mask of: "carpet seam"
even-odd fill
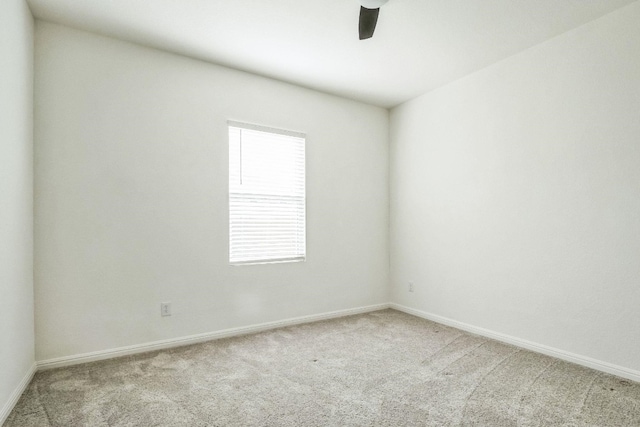
[[[580,406],[580,409],[578,413],[571,418],[575,419],[581,419],[584,411],[584,408],[589,397],[590,396],[596,381],[600,376],[601,374],[597,371],[595,371],[595,373],[591,381],[588,389],[584,397]]]
[[[535,384],[542,376],[546,372],[553,366],[554,366],[561,361],[558,359],[552,359],[550,363],[544,367],[534,379],[529,386],[521,398],[518,408],[517,414],[523,413],[523,402],[530,393],[529,393]],[[517,418],[520,418],[519,414]]]
[[[462,333],[458,335],[453,339],[437,350],[422,361],[421,360],[421,364],[425,364],[429,361],[434,357],[439,354],[447,348],[452,344],[465,335],[466,334]]]
[[[482,376],[480,380],[474,387],[467,397],[466,396],[465,402],[461,411],[461,420],[464,419],[464,415],[468,406],[469,401],[473,395],[491,373],[492,373],[505,362],[513,357],[523,351],[522,349],[517,349],[505,357],[490,370]]]

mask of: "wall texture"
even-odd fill
[[[391,114],[391,263],[392,301],[408,307],[634,370],[640,370],[640,174],[640,3],[636,3],[395,108]],[[415,281],[415,293],[408,292],[408,281]]]
[[[210,64],[38,21],[36,25],[36,253],[36,359],[43,360],[283,319],[388,302],[388,111]],[[228,119],[307,132],[307,261],[303,263],[239,266],[228,265]],[[171,301],[174,315],[160,318],[160,302]]]
[[[33,52],[33,18],[24,0],[1,0],[0,5],[0,424],[14,392],[18,392],[21,381],[29,374],[34,362],[33,277]]]

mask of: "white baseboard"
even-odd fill
[[[563,360],[635,381],[640,383],[640,371],[634,370],[544,345],[536,343],[469,324],[394,303],[380,304],[311,315],[205,333],[111,349],[45,360],[37,362],[18,387],[0,414],[0,426],[28,384],[36,370],[43,370],[69,366],[90,362],[198,343],[218,339],[255,333],[273,329],[386,309],[391,308],[399,311],[479,335]]]
[[[0,411],[0,426],[2,426],[17,403],[19,399],[28,386],[31,381],[37,370],[37,366],[34,362],[21,381],[16,388],[12,393],[7,401]]]
[[[286,319],[258,324],[199,334],[151,342],[141,344],[74,355],[39,361],[37,363],[38,370],[43,370],[69,366],[90,362],[158,350],[181,346],[218,339],[249,334],[289,326],[364,313],[381,310],[389,308],[389,303],[380,304],[335,311]]]
[[[584,356],[536,343],[504,334],[479,327],[434,314],[411,308],[395,303],[389,303],[390,308],[442,324],[513,345],[563,360],[594,369],[638,382],[640,382],[640,371],[630,369]]]

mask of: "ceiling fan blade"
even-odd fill
[[[377,23],[379,12],[379,8],[373,9],[368,9],[361,6],[359,18],[359,39],[362,40],[367,39],[372,37]]]

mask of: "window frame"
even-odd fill
[[[307,257],[307,211],[306,188],[306,149],[307,137],[305,133],[287,130],[232,120],[227,120],[227,146],[229,151],[228,166],[228,219],[229,233],[228,256],[229,264],[233,266],[288,263],[297,262],[305,262]],[[232,199],[233,195],[241,195],[242,193],[232,192],[232,162],[231,158],[232,152],[232,138],[231,133],[232,129],[246,130],[265,133],[282,137],[289,137],[293,139],[300,139],[303,141],[295,141],[302,144],[302,168],[301,166],[302,189],[301,204],[303,213],[301,222],[296,222],[297,227],[301,225],[302,231],[302,250],[300,255],[280,258],[275,257],[273,258],[265,257],[243,260],[232,259],[233,232],[232,227]],[[274,200],[289,196],[274,193],[270,194],[266,193],[265,198],[272,196]],[[240,174],[243,168],[242,154],[240,154],[239,165]]]

